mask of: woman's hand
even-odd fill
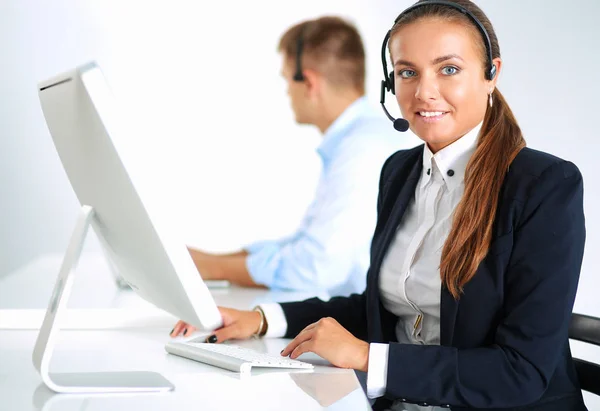
[[[327,317],[320,320],[308,326],[298,334],[294,340],[281,352],[282,356],[289,356],[294,359],[306,352],[313,352],[318,355],[327,360],[335,366],[343,368],[349,368],[368,372],[369,344],[355,337],[338,323],[335,319]]]
[[[247,339],[259,330],[260,322],[260,313],[256,311],[242,311],[228,308],[218,307],[223,320],[223,327],[214,331],[212,335],[205,340],[210,343],[223,342],[230,339]],[[196,328],[182,321],[178,321],[170,334],[173,338],[179,335],[187,336],[194,332]]]

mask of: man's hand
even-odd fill
[[[328,317],[320,320],[308,326],[298,334],[294,340],[281,352],[282,356],[289,356],[294,359],[306,352],[313,352],[338,367],[355,369],[367,372],[368,368],[369,344],[355,337],[338,323],[335,319]]]
[[[265,286],[255,283],[247,269],[246,264],[246,260],[248,256],[247,252],[243,250],[235,253],[218,255],[206,253],[194,248],[188,247],[188,251],[192,258],[195,265],[199,272],[202,279],[207,280],[227,280],[237,285],[248,287],[259,287],[263,288]]]

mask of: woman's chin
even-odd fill
[[[452,138],[444,134],[442,135],[438,133],[424,132],[426,133],[420,133],[420,130],[417,130],[416,133],[419,138],[429,145],[434,145],[436,146],[448,144],[452,142]]]

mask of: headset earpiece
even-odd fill
[[[389,74],[387,82],[388,87],[388,91],[395,95],[395,84],[394,73],[393,71],[389,73]]]
[[[487,76],[488,81],[489,80],[493,80],[495,77],[497,73],[497,68],[495,64],[492,64]]]

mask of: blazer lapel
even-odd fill
[[[392,240],[395,236],[397,228],[406,210],[408,204],[415,194],[416,188],[422,168],[421,155],[413,166],[408,176],[402,185],[394,203],[393,207],[385,224],[385,228],[382,234],[382,237],[376,258],[378,268],[380,267],[386,252]],[[398,190],[398,182],[391,182],[392,187],[388,190],[388,195],[394,195]]]
[[[369,321],[369,330],[370,340],[375,342],[384,340],[384,335],[382,327],[386,325],[385,319],[382,315],[381,309],[386,310],[380,307],[378,276],[386,252],[391,242],[394,237],[398,226],[407,207],[415,192],[422,168],[422,150],[421,150],[410,170],[407,177],[403,178],[401,174],[392,177],[392,181],[388,183],[390,186],[382,200],[384,205],[395,198],[392,208],[388,215],[384,215],[379,217],[386,219],[383,223],[385,224],[380,238],[372,251],[373,255],[368,284],[369,294],[368,292],[369,301],[367,305],[368,317],[375,319],[379,317],[380,321]]]

